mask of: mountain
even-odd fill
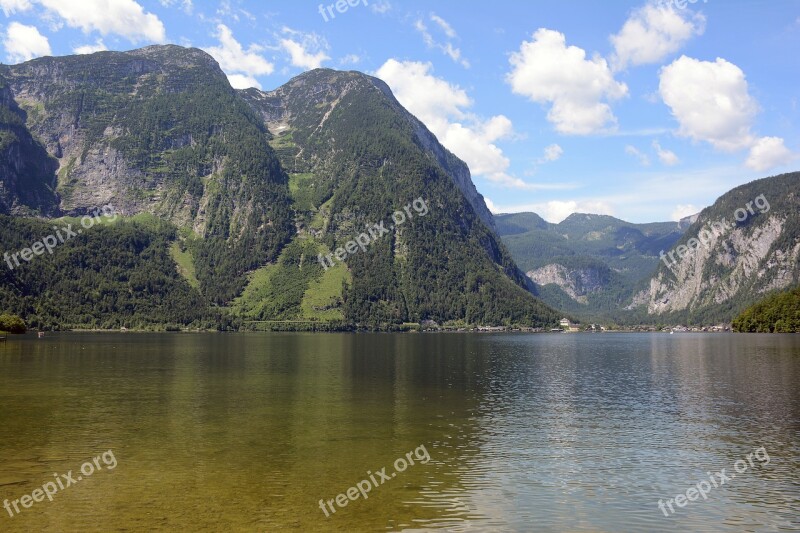
[[[539,294],[544,301],[554,307],[566,310],[582,318],[595,320],[623,320],[629,313],[623,308],[637,290],[643,286],[657,266],[660,250],[668,249],[679,239],[690,223],[689,218],[678,222],[635,224],[604,215],[574,213],[558,224],[549,223],[534,213],[496,214],[495,223],[502,238],[517,263],[537,285]]]
[[[11,96],[9,111],[19,108],[26,130],[46,151],[33,159],[50,174],[44,181],[55,186],[57,209],[42,201],[36,212],[81,215],[103,205],[111,205],[125,217],[147,212],[185,229],[184,238],[195,244],[195,258],[201,289],[214,301],[223,303],[242,290],[245,272],[277,257],[280,248],[288,239],[292,231],[287,179],[268,143],[268,134],[262,124],[231,87],[217,63],[203,51],[175,46],[153,46],[129,52],[104,52],[88,55],[40,58],[18,65],[0,67],[0,73]],[[27,188],[7,179],[6,187],[18,205],[28,195]]]
[[[319,283],[330,288],[330,278],[348,286],[306,311],[298,297],[281,318],[312,318],[315,311],[330,313],[339,307],[345,321],[376,324],[391,321],[464,321],[468,323],[551,323],[559,317],[527,292],[529,284],[493,231],[494,223],[482,197],[477,193],[465,164],[440,145],[428,129],[399,104],[384,81],[359,73],[319,69],[305,73],[272,92],[250,89],[239,92],[274,135],[271,144],[290,175],[290,188],[295,207],[297,236],[293,245],[312,257],[335,250],[370,226],[385,221],[392,229],[387,238],[348,258],[346,280],[333,268],[322,273]],[[275,317],[274,308],[248,296],[268,294],[269,289],[258,286],[262,279],[285,275],[274,269],[255,279],[255,285],[239,303],[245,315],[257,320]],[[418,198],[430,211],[403,224],[390,224],[393,215]],[[295,281],[311,288],[314,264],[308,279]],[[292,268],[298,261],[288,261]]]
[[[632,298],[631,307],[645,310],[649,314],[687,322],[702,322],[729,321],[747,306],[775,291],[785,289],[800,282],[800,173],[796,172],[758,180],[738,187],[721,196],[713,205],[703,210],[681,238],[659,263],[647,286]]]
[[[78,217],[110,204],[121,218],[60,245],[55,252],[2,272],[0,308],[22,314],[31,325],[113,327],[129,324],[139,327],[244,320],[249,327],[279,324],[356,325],[379,328],[427,320],[465,324],[552,325],[560,316],[530,293],[532,287],[495,233],[493,220],[464,163],[444,148],[423,124],[403,109],[383,82],[360,73],[319,69],[305,73],[272,92],[233,90],[215,60],[200,50],[170,45],[76,56],[41,58],[14,66],[0,65],[0,216],[3,251],[15,252],[45,237],[46,224],[19,217]],[[44,277],[63,270],[78,278],[43,282]],[[107,257],[89,260],[87,252],[101,249]],[[357,252],[349,244],[370,235]],[[56,225],[79,219],[49,219]]]

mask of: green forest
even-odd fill
[[[733,331],[744,332],[777,333],[800,333],[800,286],[791,290],[774,294],[747,308],[733,320],[732,325]]]

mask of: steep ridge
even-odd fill
[[[239,92],[260,116],[274,137],[271,143],[290,175],[290,187],[295,200],[297,232],[310,251],[337,249],[370,226],[385,221],[392,233],[346,260],[353,281],[341,295],[342,314],[349,322],[379,324],[402,321],[455,321],[490,324],[519,323],[542,325],[555,322],[558,315],[533,297],[526,289],[530,286],[492,230],[493,226],[482,198],[474,188],[465,165],[444,149],[426,128],[399,105],[383,82],[360,73],[318,69],[299,76],[269,94],[253,88]],[[429,211],[402,224],[391,218],[415,200],[424,201]]]
[[[800,282],[800,173],[795,172],[754,181],[731,190],[703,211],[674,247],[665,254],[648,286],[633,298],[632,307],[646,308],[649,314],[696,322],[729,321],[744,308],[774,291],[785,289]]]
[[[15,102],[4,78],[0,73],[0,214],[34,215],[38,214],[49,215],[58,213],[58,199],[55,191],[57,162],[48,155],[42,144],[35,139],[25,125],[26,114]]]
[[[286,177],[268,144],[268,136],[261,122],[235,93],[217,64],[206,52],[174,46],[153,46],[129,52],[102,52],[89,55],[40,58],[17,65],[0,67],[11,105],[20,107],[27,130],[44,146],[51,159],[40,153],[38,165],[45,167],[52,158],[57,162],[58,211],[71,215],[84,214],[97,207],[111,204],[123,216],[151,213],[187,230],[183,234],[196,244],[194,253],[202,289],[213,301],[226,302],[243,288],[245,272],[275,258],[292,231]],[[30,209],[46,214],[53,210],[46,198]],[[26,187],[13,187],[11,194],[24,200]]]

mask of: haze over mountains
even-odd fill
[[[492,216],[472,182],[468,167],[440,144],[434,135],[400,105],[384,82],[360,73],[319,69],[306,72],[274,91],[234,90],[214,59],[200,50],[168,45],[130,51],[38,59],[0,69],[0,205],[3,251],[17,251],[29,246],[60,224],[110,203],[122,217],[113,224],[93,229],[18,268],[0,273],[0,305],[43,327],[130,327],[185,326],[335,328],[360,326],[381,329],[426,321],[456,325],[554,326],[562,314],[601,321],[658,321],[662,316],[730,320],[730,313],[756,296],[798,282],[797,173],[745,185],[747,195],[767,194],[774,208],[719,236],[708,252],[684,263],[675,273],[659,270],[659,252],[668,251],[740,200],[741,186],[701,213],[697,222],[632,224],[608,216],[575,214],[554,225],[531,213]],[[415,199],[423,199],[430,211],[391,227],[386,236],[332,268],[325,269],[316,258],[333,252],[372,225],[385,222]]]

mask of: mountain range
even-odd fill
[[[757,180],[735,188],[696,215],[674,222],[633,224],[605,215],[573,214],[559,224],[548,223],[533,213],[502,214],[495,216],[498,231],[515,260],[538,286],[538,293],[545,302],[586,320],[640,323],[670,322],[695,324],[728,323],[742,310],[771,292],[785,290],[800,283],[800,172]]]
[[[473,184],[467,165],[442,146],[426,126],[401,106],[385,82],[362,73],[317,69],[304,73],[273,91],[233,89],[216,61],[202,50],[169,45],[129,51],[41,58],[0,69],[0,246],[7,255],[29,249],[59,228],[79,226],[84,216],[108,205],[118,215],[20,264],[0,269],[0,309],[22,315],[31,326],[43,328],[103,328],[216,327],[222,329],[396,329],[422,324],[553,327],[564,312],[572,318],[615,322],[726,319],[759,296],[798,283],[797,174],[779,176],[734,189],[697,216],[677,222],[632,224],[604,215],[575,214],[555,225],[532,213],[493,216]],[[763,193],[772,207],[734,224],[676,267],[662,264],[662,254],[685,248],[702,228]]]
[[[4,250],[17,251],[38,240],[48,225],[84,215],[100,206],[113,205],[120,219],[62,244],[50,255],[1,273],[0,305],[43,327],[149,327],[168,320],[182,326],[229,321],[251,326],[391,328],[410,323],[554,325],[559,314],[534,297],[531,283],[517,267],[493,229],[493,220],[464,163],[444,148],[424,125],[402,108],[383,81],[358,73],[319,69],[303,74],[273,92],[233,90],[216,62],[203,51],[169,45],[130,51],[38,59],[0,69],[2,103],[0,189]],[[328,269],[318,258],[345,246],[367,228],[378,224],[392,228],[363,251]],[[428,208],[427,216],[410,217],[404,224],[391,224],[393,215],[419,198]],[[86,257],[101,240],[105,249],[100,257]],[[134,303],[149,298],[148,312]]]

